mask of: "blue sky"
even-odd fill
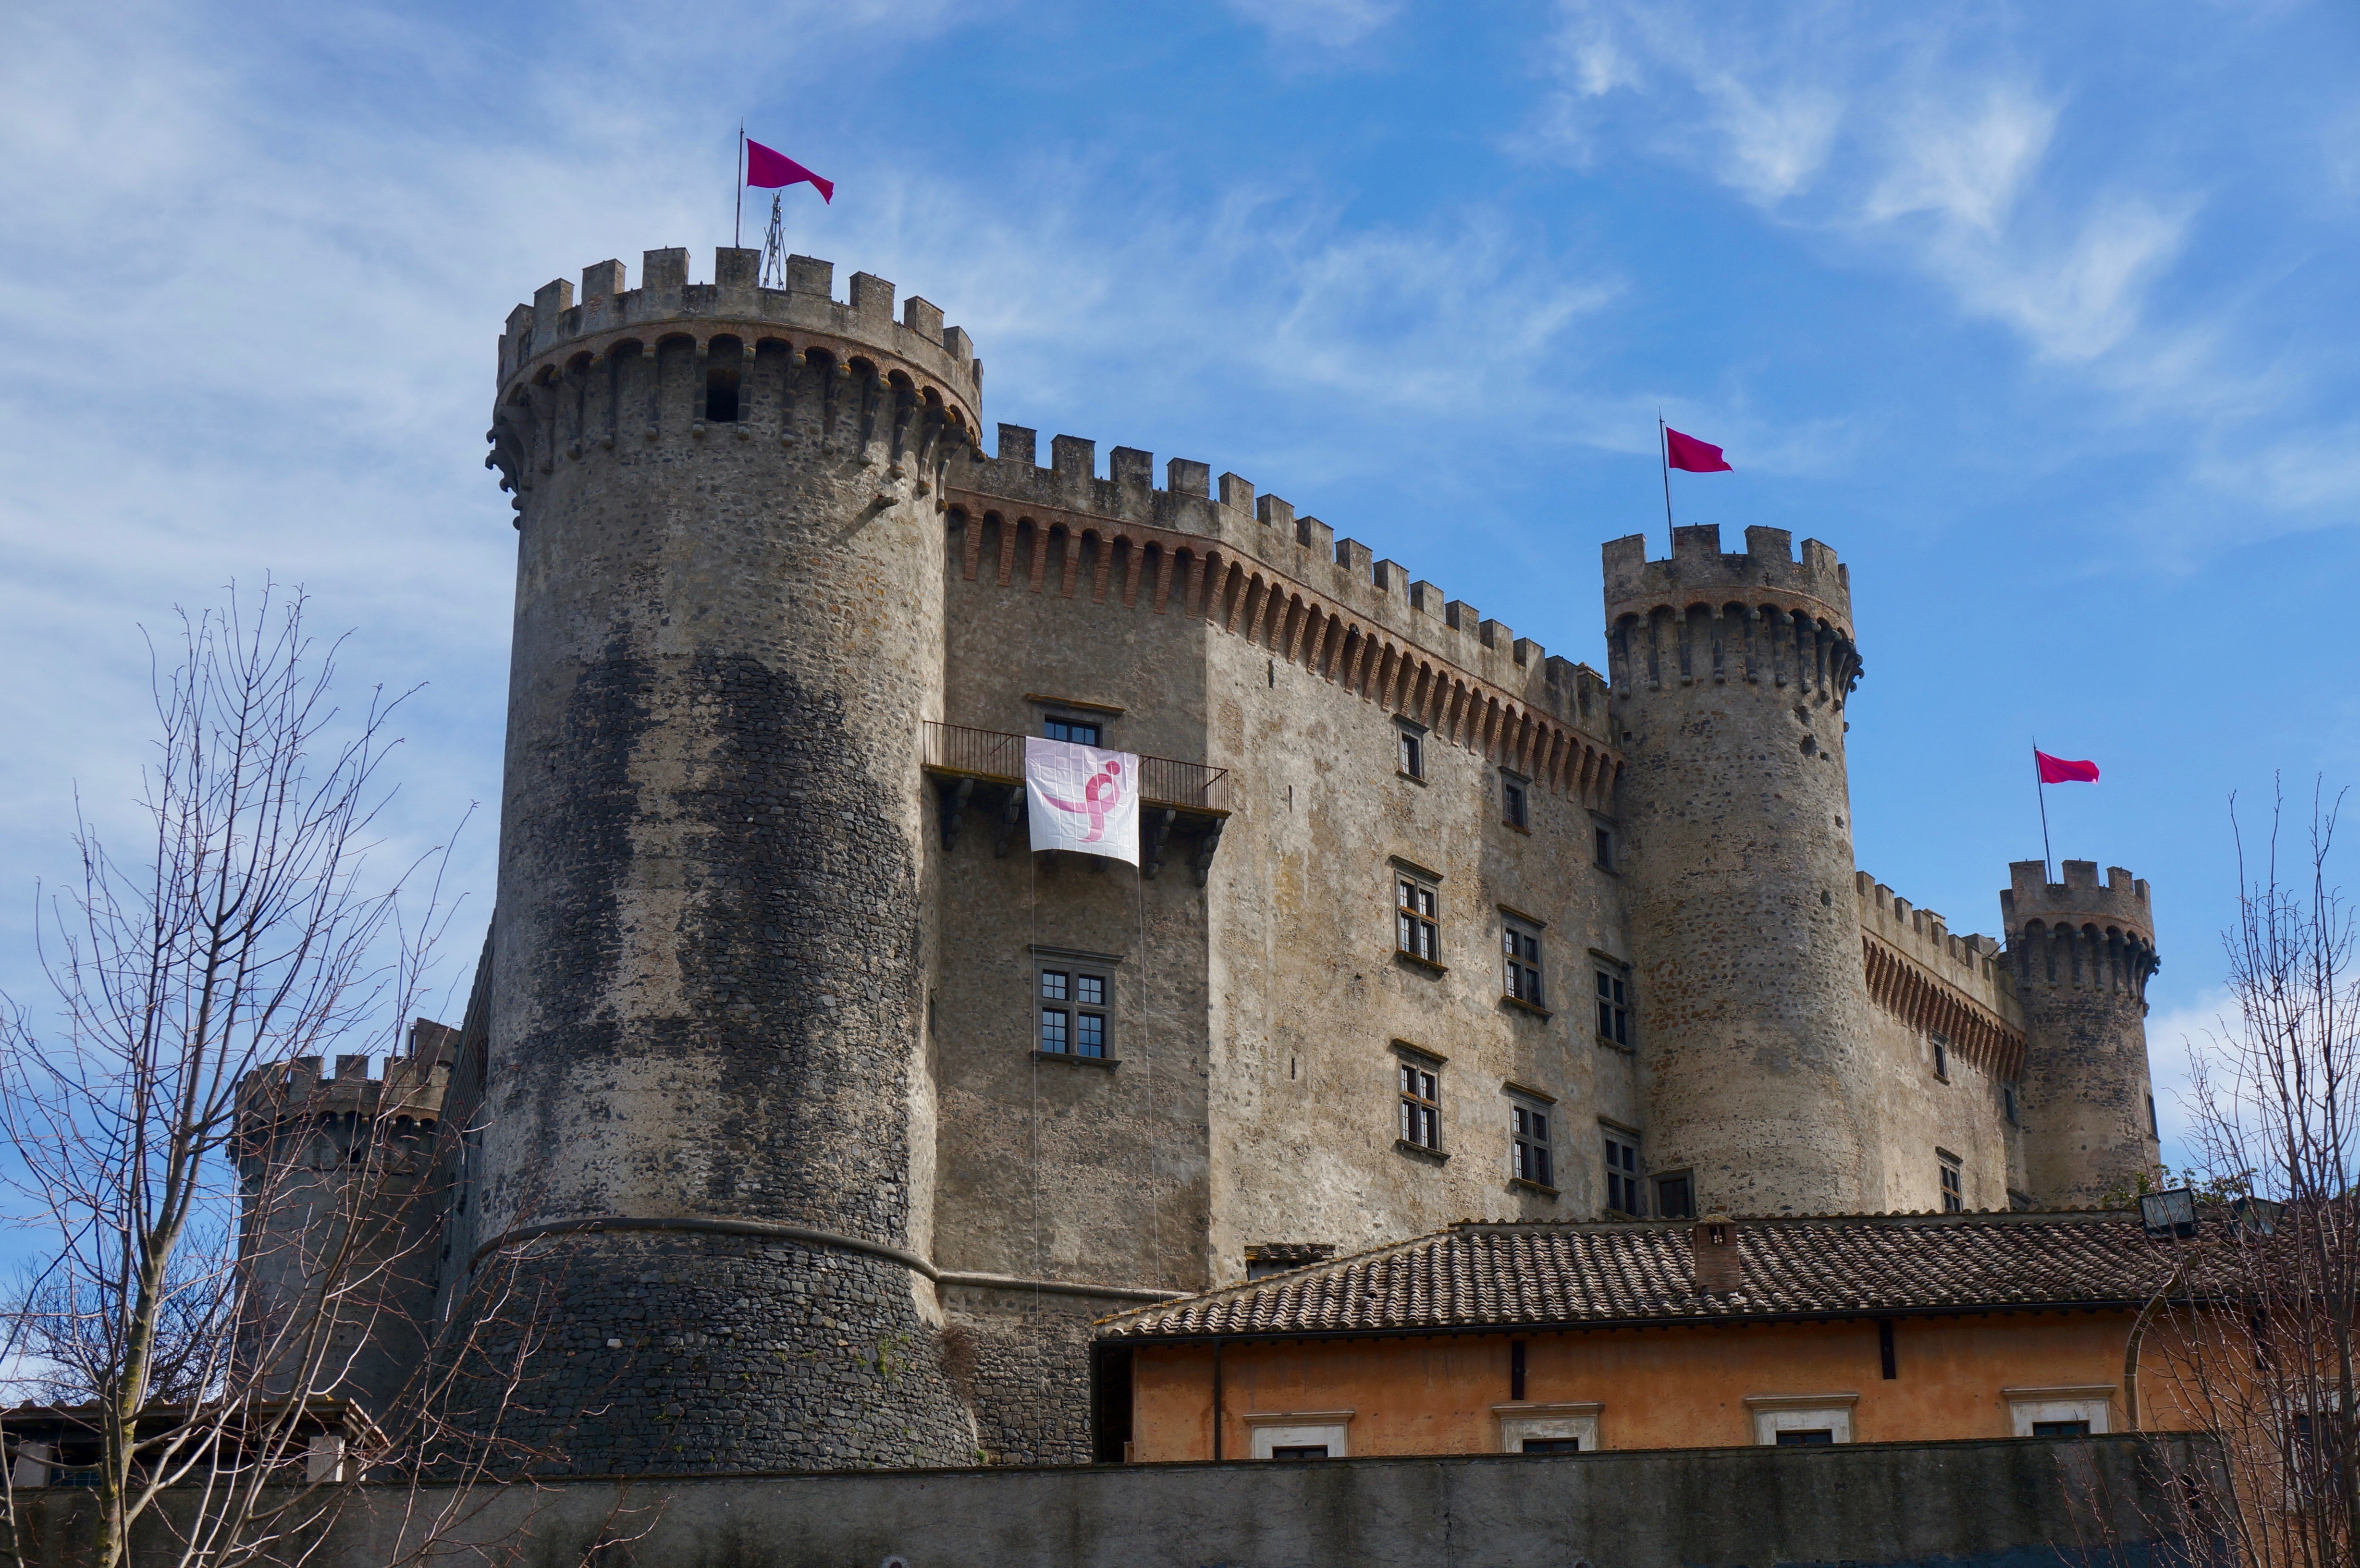
[[[310,587],[322,626],[358,628],[345,668],[416,695],[388,859],[497,799],[514,534],[481,456],[499,322],[539,283],[650,247],[727,244],[736,122],[839,182],[833,207],[790,191],[793,246],[926,295],[971,332],[988,365],[986,416],[1233,469],[1566,656],[1600,662],[1599,542],[1663,524],[1654,415],[1727,447],[1735,474],[1676,480],[1683,521],[1775,525],[1830,540],[1851,566],[1867,672],[1853,709],[1852,780],[1861,864],[1964,931],[1994,929],[2007,860],[2039,854],[2027,742],[2103,764],[2102,785],[2049,791],[2059,855],[2127,865],[2154,882],[2164,957],[2153,1019],[2158,1078],[2179,1078],[2182,1038],[2220,1006],[2220,942],[2236,890],[2226,802],[2360,777],[2349,659],[2359,583],[2360,15],[2339,5],[1422,5],[1394,0],[1092,6],[789,0],[756,6],[24,4],[0,60],[0,981],[25,995],[33,878],[64,872],[73,789],[101,821],[120,820],[147,740],[145,625],[268,571]],[[488,905],[490,811],[462,840],[457,880]]]

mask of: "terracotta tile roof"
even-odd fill
[[[2169,1244],[2147,1239],[2135,1213],[2085,1212],[2040,1214],[1877,1214],[1739,1220],[1742,1290],[1709,1294],[1695,1290],[1688,1223],[1466,1223],[1369,1252],[1101,1320],[1099,1336],[1127,1338],[1373,1334],[1589,1323],[1667,1323],[2063,1304],[2142,1304],[2169,1279],[2175,1261]]]

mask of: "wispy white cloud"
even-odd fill
[[[2233,1038],[2237,1028],[2235,1002],[2224,987],[2213,986],[2174,1007],[2155,1010],[2147,1020],[2149,1062],[2165,1165],[2174,1171],[2201,1166],[2201,1152],[2191,1134],[2196,1110],[2191,1099],[2194,1062],[2198,1057],[2213,1055],[2221,1041]]]
[[[1897,267],[1936,286],[1958,314],[2004,328],[2042,371],[2077,376],[2123,430],[2137,424],[2174,426],[2192,479],[2290,516],[2282,527],[2344,519],[2360,501],[2360,479],[2333,451],[2341,430],[2280,428],[2329,351],[2300,339],[2256,358],[2253,333],[2232,329],[2256,297],[2210,278],[2199,292],[2174,276],[2202,235],[2209,177],[2117,136],[2103,158],[2093,138],[2122,128],[2111,114],[2051,84],[1995,21],[1945,8],[1897,16],[1832,4],[1772,9],[1641,5],[1633,0],[1562,0],[1547,68],[1553,83],[1522,134],[1525,149],[1594,169],[1609,147],[1667,164],[1731,191],[1841,263],[1863,269]],[[2340,110],[2321,118],[2326,182],[2360,178],[2360,119]],[[2235,461],[2208,460],[2234,444]]]
[[[1229,8],[1242,18],[1266,29],[1276,42],[1287,45],[1308,45],[1328,49],[1341,49],[1363,42],[1392,21],[1401,10],[1404,0],[1229,0]]]
[[[1912,213],[1931,212],[1950,223],[1992,235],[2001,233],[2021,187],[2043,157],[2056,130],[2057,104],[2039,100],[2018,83],[1994,83],[1980,103],[1925,96],[1899,107],[1888,116],[1889,161],[1863,201],[1860,215],[1864,221],[1881,223]]]

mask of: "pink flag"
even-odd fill
[[[1696,473],[1733,471],[1724,459],[1722,449],[1666,427],[1666,459],[1669,468]]]
[[[746,142],[746,186],[774,189],[806,181],[814,185],[825,201],[832,203],[834,182],[817,175],[792,158],[749,138]]]
[[[2093,761],[2061,759],[2035,749],[2035,753],[2040,783],[2097,782],[2101,772]]]

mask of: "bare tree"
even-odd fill
[[[497,1417],[534,1345],[532,1308],[496,1272],[477,1281],[466,1321],[496,1332],[503,1356],[488,1359],[465,1339],[432,1356],[418,1306],[435,1298],[437,1183],[451,1139],[425,1092],[438,1064],[414,1051],[376,1082],[367,1061],[395,1053],[451,909],[440,892],[447,846],[385,866],[377,836],[397,699],[375,690],[357,712],[338,709],[331,691],[339,648],[306,633],[304,597],[267,585],[258,600],[181,618],[172,659],[156,659],[157,745],[143,775],[141,853],[118,858],[85,813],[77,822],[80,883],[45,906],[39,958],[56,999],[38,1014],[12,1001],[0,1015],[0,1124],[20,1218],[45,1231],[40,1258],[9,1321],[10,1350],[37,1367],[56,1428],[80,1439],[95,1503],[93,1563],[116,1568],[139,1532],[141,1560],[225,1566],[264,1556],[299,1562],[364,1474],[471,1477],[533,1457],[500,1448]],[[16,1461],[60,1458],[16,1410],[5,1479],[11,1528],[27,1529]],[[386,1373],[384,1346],[406,1333],[413,1348]],[[451,1426],[454,1392],[473,1422]]]
[[[2236,1018],[2192,1054],[2191,1147],[2206,1180],[2194,1237],[2173,1244],[2180,1255],[2153,1309],[2147,1339],[2144,1425],[2189,1427],[2215,1440],[2220,1475],[2189,1500],[2197,1540],[2223,1561],[2265,1568],[2322,1568],[2352,1563],[2360,1549],[2360,1428],[2355,1428],[2355,1290],[2360,1290],[2360,975],[2355,975],[2354,912],[2332,879],[2339,800],[2316,793],[2299,844],[2282,845],[2283,800],[2275,802],[2270,832],[2256,857],[2239,832],[2239,922],[2224,937]]]

